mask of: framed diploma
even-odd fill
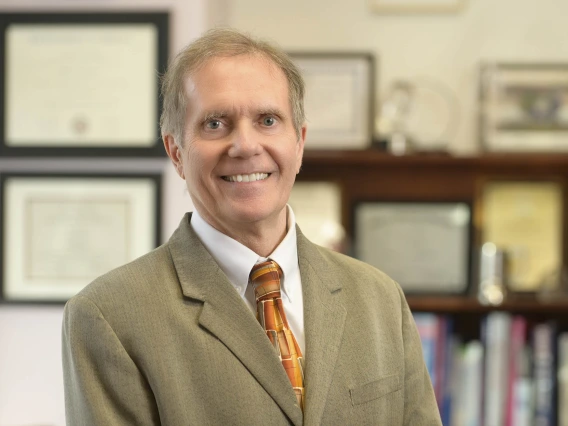
[[[465,202],[418,203],[414,202],[363,202],[356,204],[354,218],[355,222],[354,245],[356,257],[380,269],[399,283],[406,294],[464,294],[469,288],[471,265],[471,206]]]
[[[0,156],[163,156],[164,152],[159,132],[159,74],[165,70],[168,57],[168,15],[164,13],[47,13],[39,14],[3,13],[0,17],[0,59],[4,78],[0,86],[2,98],[2,113],[0,117]]]
[[[482,65],[480,77],[481,81],[480,119],[482,143],[485,150],[495,152],[568,152],[568,64],[489,64]]]
[[[488,180],[481,183],[476,221],[481,231],[481,243],[492,243],[505,253],[508,266],[504,276],[509,290],[516,292],[536,292],[549,278],[561,270],[563,257],[562,253],[563,243],[564,194],[561,182],[549,181],[516,181]]]
[[[64,302],[97,277],[148,252],[159,244],[161,176],[157,175],[69,175],[7,174],[1,176],[2,204],[2,255],[0,259],[1,295],[4,302]]]
[[[305,110],[308,126],[306,149],[365,149],[371,145],[374,127],[375,75],[374,57],[370,54],[348,53],[306,53],[293,52],[289,54],[301,70],[306,83]]]

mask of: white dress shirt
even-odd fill
[[[283,277],[281,281],[281,290],[283,305],[288,322],[305,358],[305,345],[302,288],[298,260],[295,221],[295,217],[291,207],[287,204],[287,232],[283,240],[267,258],[260,256],[242,244],[217,230],[208,223],[195,210],[191,217],[191,226],[205,247],[215,260],[239,294],[256,316],[256,304],[253,287],[249,283],[249,275],[254,265],[265,261],[269,258],[279,264],[283,272]]]

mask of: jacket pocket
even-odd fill
[[[355,388],[350,389],[351,400],[353,405],[359,405],[379,398],[402,388],[398,374],[388,375],[377,380]]]

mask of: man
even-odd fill
[[[143,257],[102,276],[69,301],[65,310],[63,340],[67,417],[70,425],[386,425],[440,425],[440,421],[414,322],[399,286],[371,266],[311,244],[296,226],[293,212],[286,203],[302,161],[306,131],[303,108],[304,86],[298,70],[282,51],[232,30],[212,30],[181,52],[164,77],[162,89],[164,108],[161,124],[165,148],[177,172],[185,180],[196,211],[185,216],[169,242]],[[258,277],[269,277],[267,286]]]

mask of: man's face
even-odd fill
[[[249,225],[274,223],[284,215],[291,189],[301,165],[305,136],[305,125],[301,130],[301,136],[299,141],[294,128],[286,78],[281,70],[262,56],[241,55],[227,58],[213,58],[185,81],[187,112],[183,148],[175,155],[170,154],[179,173],[186,180],[188,189],[196,209],[210,224],[222,232],[231,235],[232,231]]]

